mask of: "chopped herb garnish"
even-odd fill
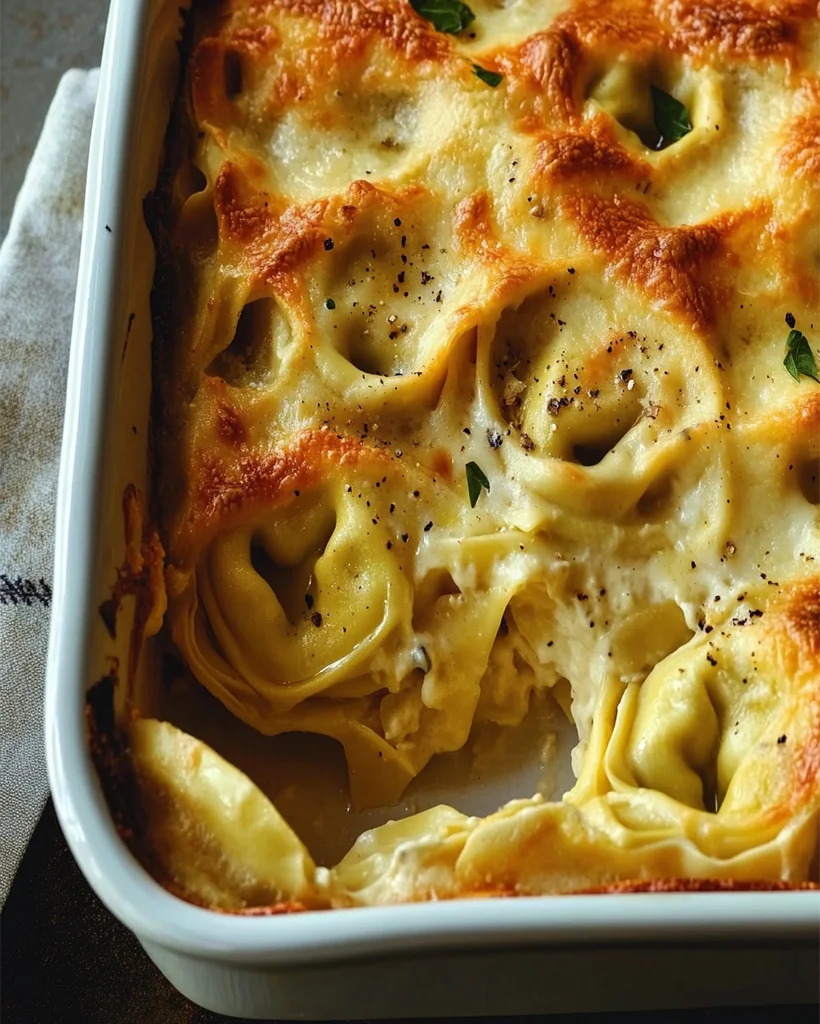
[[[465,28],[475,19],[475,15],[467,5],[459,0],[410,0],[413,10],[422,17],[431,22],[437,31],[452,34],[457,34]]]
[[[655,148],[659,149],[678,141],[692,130],[686,107],[671,95],[652,85],[651,89],[653,102],[654,122],[660,137]]]
[[[486,69],[477,64],[472,64],[472,68],[476,76],[483,82],[492,88],[498,87],[503,79],[503,75],[499,73]]]
[[[488,479],[485,474],[475,462],[472,461],[466,464],[466,474],[470,504],[473,509],[476,505],[482,489],[486,488],[489,493],[490,488],[490,484]]]
[[[787,370],[798,382],[801,375],[807,376],[820,383],[817,373],[817,368],[814,354],[806,337],[799,331],[792,328],[787,339],[787,353],[783,364]]]
[[[329,310],[333,310],[337,307],[334,299],[328,297],[325,301],[325,307]]]

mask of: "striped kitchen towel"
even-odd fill
[[[71,70],[63,77],[51,106],[0,250],[0,908],[5,901],[15,871],[45,803],[48,789],[43,738],[43,694],[50,611],[54,512],[64,406],[64,397],[81,230],[88,147],[98,79],[97,71]]]

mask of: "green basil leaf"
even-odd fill
[[[489,492],[490,488],[489,480],[481,469],[476,463],[472,461],[466,464],[466,473],[469,496],[471,507],[475,507],[483,487]]]
[[[787,352],[783,365],[794,379],[799,381],[801,376],[807,376],[819,383],[818,372],[814,353],[807,338],[799,331],[794,329],[789,332],[787,340]]]
[[[799,381],[800,377],[799,371],[797,369],[793,353],[789,352],[784,359],[784,365],[787,370],[794,379]]]
[[[660,137],[656,147],[659,149],[678,141],[690,132],[692,128],[685,106],[671,95],[656,87],[651,87],[655,125]]]
[[[413,10],[422,17],[431,22],[437,31],[452,34],[457,34],[465,28],[475,19],[475,15],[467,5],[459,0],[410,0]]]
[[[486,69],[474,63],[472,67],[475,74],[480,80],[492,88],[497,88],[503,79],[503,75],[499,73]]]

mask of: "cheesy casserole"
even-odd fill
[[[320,734],[343,748],[353,809],[393,807],[431,761],[465,748],[478,729],[514,730],[545,704],[563,708],[577,731],[574,787],[552,799],[527,792],[484,818],[439,805],[364,832],[338,863],[321,865],[264,791],[196,735],[135,705],[121,731],[120,771],[129,774],[135,848],[162,883],[194,902],[225,910],[342,906],[476,894],[555,893],[593,889],[799,885],[814,877],[820,805],[820,392],[820,15],[811,0],[230,0],[195,5],[163,172],[148,212],[156,244],[152,508],[164,551],[166,685],[206,693],[257,735]]]

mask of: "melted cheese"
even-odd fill
[[[194,761],[168,754],[172,726],[142,720],[137,761],[205,821],[218,856],[201,880],[184,865],[189,846],[169,831],[175,885],[201,901],[236,907],[255,900],[227,879],[256,871],[264,892],[319,905],[394,901],[486,891],[553,892],[655,877],[798,881],[806,877],[817,841],[820,684],[820,386],[783,369],[788,318],[817,346],[820,338],[820,36],[814,3],[625,3],[605,8],[594,0],[475,2],[476,23],[458,37],[440,34],[401,0],[330,3],[229,0],[196,14],[193,47],[171,133],[158,282],[156,486],[167,559],[167,631],[194,677],[237,717],[261,733],[316,732],[342,743],[357,807],[392,805],[434,756],[463,748],[475,723],[520,724],[535,696],[570,684],[578,782],[563,800],[518,799],[484,820],[443,807],[365,833],[337,866],[317,872],[290,828],[251,783],[211,753],[206,786]],[[650,87],[672,92],[685,104],[693,129],[675,144],[657,150]],[[242,851],[231,839],[238,807],[260,819]],[[471,508],[466,473],[475,461],[490,483]],[[504,76],[492,89],[472,72],[473,61]]]

